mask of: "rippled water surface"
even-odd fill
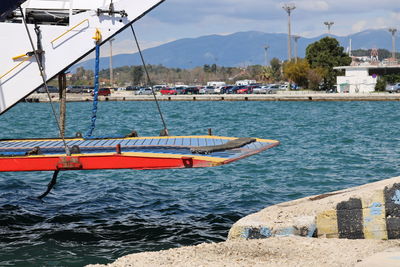
[[[44,191],[52,175],[48,172],[26,173],[0,173],[0,266],[80,266],[91,263],[108,263],[123,255],[136,252],[157,250],[224,240],[231,225],[239,218],[273,204],[298,198],[359,185],[399,175],[400,133],[399,102],[164,102],[160,103],[172,135],[207,134],[207,128],[212,128],[214,134],[226,136],[257,137],[281,140],[280,146],[234,163],[214,168],[197,169],[145,171],[126,170],[86,171],[65,172],[60,175],[56,187],[43,202],[34,198]],[[153,102],[101,102],[95,135],[124,135],[135,129],[142,135],[157,135],[162,127]],[[0,117],[1,138],[53,137],[58,135],[48,104],[33,104],[21,103]],[[90,125],[91,103],[68,103],[68,135],[72,136],[78,131],[85,132]]]

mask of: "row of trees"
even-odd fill
[[[153,84],[168,84],[177,83],[190,84],[194,83],[199,84],[204,84],[210,81],[225,81],[234,83],[236,80],[243,79],[254,79],[259,73],[262,68],[260,65],[250,66],[246,68],[218,66],[214,64],[212,65],[205,65],[201,67],[197,67],[192,69],[170,68],[160,65],[147,65],[147,69],[150,77]],[[125,66],[113,69],[113,82],[115,86],[122,86],[131,85],[138,86],[147,84],[147,79],[143,66]],[[93,85],[94,72],[91,70],[87,70],[80,66],[70,79],[70,83],[76,85]],[[109,69],[104,69],[100,71],[99,76],[101,81],[108,84],[110,76]]]
[[[316,90],[331,88],[336,82],[336,76],[342,73],[333,69],[333,67],[343,65],[349,65],[352,59],[345,53],[343,48],[336,39],[330,37],[326,37],[308,46],[306,50],[306,57],[303,59],[299,58],[295,60],[283,62],[276,58],[271,59],[269,66],[253,65],[245,68],[216,66],[216,64],[208,65],[191,69],[169,68],[159,65],[148,65],[147,67],[153,84],[177,83],[192,84],[192,83],[201,84],[214,80],[219,81],[225,81],[229,83],[233,83],[237,80],[248,79],[255,79],[261,82],[272,83],[276,83],[285,80],[295,83],[301,87]],[[142,66],[125,66],[114,69],[114,85],[118,86],[135,85],[143,85],[147,84],[146,76]],[[80,85],[92,85],[94,74],[92,70],[86,70],[80,66],[70,80],[71,84]],[[105,83],[109,82],[109,70],[105,69],[100,71],[99,75],[101,80]]]

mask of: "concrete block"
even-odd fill
[[[392,185],[385,187],[384,192],[385,204],[386,220],[388,235],[388,239],[400,239],[400,183],[396,183]]]
[[[265,238],[271,236],[286,236],[295,235],[311,237],[312,236],[332,238],[339,238],[358,239],[362,238],[383,240],[390,239],[400,239],[400,177],[393,178],[361,186],[300,199],[268,207],[254,214],[244,217],[232,226],[228,239],[253,238]],[[244,231],[242,229],[252,229]]]
[[[336,212],[337,212],[339,238],[356,239],[364,239],[363,225],[362,206],[362,202],[360,198],[350,198],[349,200],[338,203]]]
[[[339,236],[338,232],[337,215],[336,210],[327,210],[321,213],[320,213],[316,216],[317,236],[319,237],[334,238],[338,238]]]
[[[373,193],[371,197],[366,197],[362,199],[363,213],[363,217],[364,235],[366,239],[377,239],[384,240],[388,239],[385,211],[385,204],[384,194],[383,190],[378,190]]]

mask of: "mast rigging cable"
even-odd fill
[[[37,51],[35,48],[33,41],[26,22],[22,7],[20,5],[19,7],[25,28],[32,48],[33,49],[33,53],[37,62],[37,65],[39,69],[40,75],[41,75],[45,90],[49,99],[49,100],[53,114],[54,117],[61,137],[63,142],[65,151],[68,156],[70,155],[70,152],[65,140],[64,136],[62,134],[61,126],[59,120],[58,120],[54,105],[49,92],[47,84],[45,71]]]
[[[165,120],[164,119],[160,106],[152,85],[150,78],[144,59],[143,55],[141,50],[133,27],[131,23],[130,27],[132,31],[141,59],[142,63],[143,66],[147,77],[147,81],[150,87],[157,106],[158,111],[164,128],[163,133],[165,134],[162,134],[168,136],[168,131]]]

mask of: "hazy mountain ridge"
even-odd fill
[[[244,66],[258,64],[265,64],[265,54],[264,49],[265,45],[269,46],[267,52],[268,62],[271,58],[276,57],[282,60],[287,59],[287,34],[281,33],[266,33],[254,31],[240,32],[227,35],[209,35],[196,38],[184,38],[155,47],[144,50],[143,54],[147,64],[161,64],[167,67],[184,68],[191,68],[208,64],[216,64],[220,66]],[[368,30],[343,37],[333,35],[346,50],[349,46],[351,37],[352,40],[352,50],[361,49],[381,48],[391,50],[391,36],[388,30]],[[136,52],[135,54],[121,54],[113,56],[113,68],[130,65],[141,65],[139,56]],[[300,38],[298,41],[298,57],[305,57],[305,50],[308,45],[328,35],[326,34],[313,38]],[[94,59],[86,61],[77,64],[71,69],[73,70],[81,66],[87,69],[94,69]],[[105,69],[109,68],[109,60],[107,56],[100,59],[100,68]],[[292,51],[294,56],[295,45],[292,41]]]

